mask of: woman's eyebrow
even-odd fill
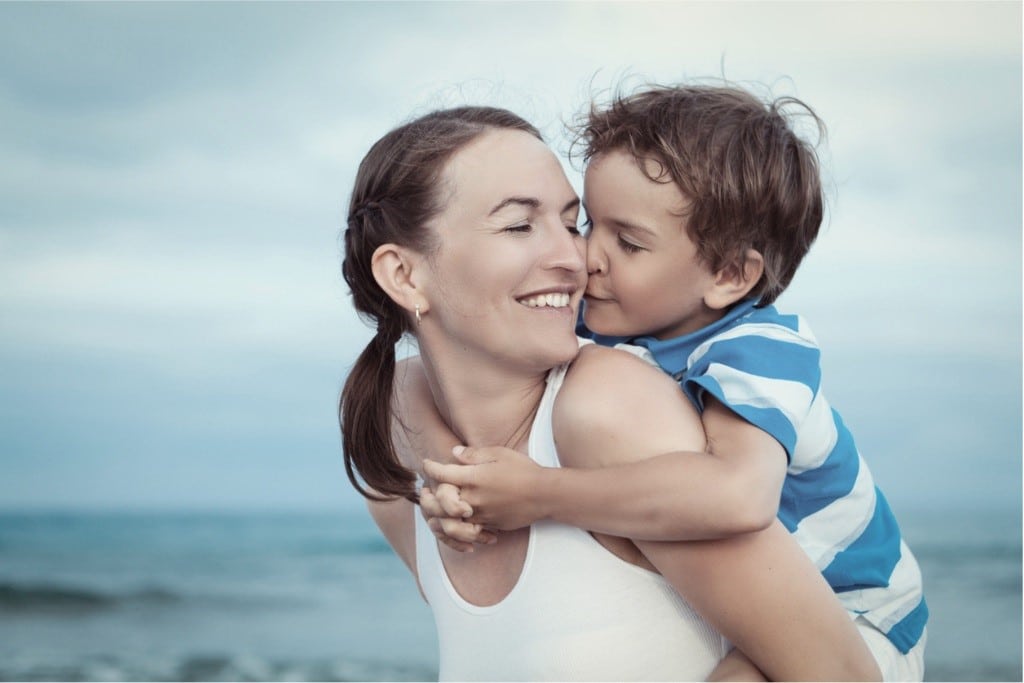
[[[525,206],[535,209],[539,207],[541,203],[539,199],[531,197],[512,196],[505,199],[500,202],[490,210],[488,216],[492,216],[508,206],[513,205]]]
[[[513,196],[505,199],[500,202],[491,209],[488,216],[494,215],[503,209],[512,205],[528,207],[535,210],[541,206],[541,201],[533,197]],[[580,203],[579,197],[575,197],[564,205],[559,214],[565,213],[577,207]]]

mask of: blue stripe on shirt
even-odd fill
[[[901,556],[900,543],[900,533],[894,517],[884,497],[876,486],[875,491],[876,503],[872,519],[857,540],[836,555],[832,562],[822,572],[837,593],[875,587],[887,587],[893,571]]]
[[[851,492],[856,482],[860,467],[860,459],[851,435],[836,412],[831,410],[838,434],[836,443],[829,455],[819,467],[797,474],[787,475],[783,486],[779,516],[787,528],[793,531],[802,519],[819,511]]]
[[[919,603],[913,610],[886,633],[890,640],[903,654],[907,653],[917,644],[923,633],[929,617],[929,609],[923,596]]]
[[[754,334],[741,337],[715,341],[707,353],[695,361],[687,374],[692,376],[705,374],[711,361],[759,377],[795,381],[804,384],[816,395],[820,386],[820,352],[818,348],[797,344],[792,340],[771,338]]]
[[[783,412],[775,408],[764,408],[743,404],[732,403],[725,397],[723,389],[712,375],[703,375],[699,377],[690,378],[686,382],[687,392],[702,411],[704,403],[702,399],[697,398],[702,390],[706,391],[717,399],[725,406],[748,422],[756,426],[777,439],[786,451],[787,461],[791,460],[791,455],[795,446],[797,435],[793,425]]]

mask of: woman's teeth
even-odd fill
[[[529,307],[568,307],[570,300],[570,295],[565,293],[552,293],[539,295],[524,299],[520,299],[519,303]]]

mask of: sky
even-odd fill
[[[824,349],[824,389],[850,428],[894,509],[1021,508],[1022,6],[1016,2],[661,3],[0,3],[0,508],[337,509],[361,505],[343,471],[335,401],[347,371],[372,333],[354,314],[340,272],[339,236],[356,167],[371,143],[400,122],[438,107],[470,103],[506,106],[536,123],[559,153],[567,148],[563,122],[615,88],[724,78],[764,95],[796,95],[813,107],[829,128],[820,152],[828,191],[828,224],[778,307],[805,315]],[[565,163],[570,180],[581,189],[579,166]]]

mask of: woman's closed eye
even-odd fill
[[[506,227],[503,231],[507,233],[524,235],[532,232],[533,228],[532,224],[527,223],[525,224],[518,224]],[[569,233],[575,236],[580,235],[579,229],[574,222],[565,225],[565,227]]]

